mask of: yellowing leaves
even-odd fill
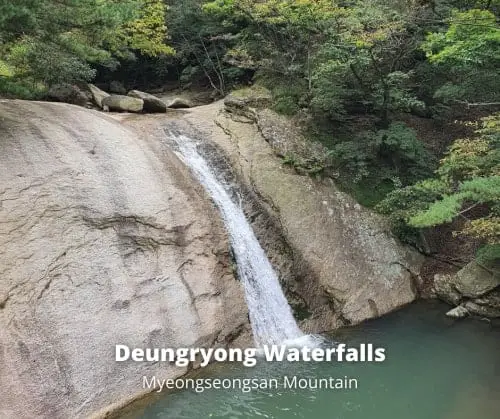
[[[12,68],[6,63],[4,61],[0,60],[0,77],[12,77],[14,73],[13,72]]]
[[[486,243],[491,244],[496,244],[500,243],[500,217],[491,217],[489,218],[482,218],[473,220],[467,225],[463,231],[463,234],[476,238],[483,239]]]
[[[166,44],[167,36],[167,28],[165,23],[166,7],[162,0],[143,0],[143,6],[139,17],[126,25],[124,31],[129,38],[129,47],[133,49],[138,50],[146,55],[155,56],[162,54],[173,54],[174,50]]]
[[[256,2],[252,0],[216,0],[205,4],[204,8],[207,12],[225,15],[232,15],[239,14],[242,16],[253,20],[275,25],[280,24],[293,24],[301,26],[307,26],[314,25],[345,13],[345,9],[338,7],[333,0],[268,0],[264,2]]]
[[[450,222],[458,216],[467,218],[471,209],[481,206],[483,213],[488,212],[485,216],[469,220],[466,225],[457,235],[467,235],[483,241],[488,244],[495,244],[500,243],[500,178],[499,174],[500,162],[500,151],[498,146],[500,112],[482,120],[482,129],[477,130],[478,137],[474,139],[465,139],[457,140],[450,148],[448,155],[443,159],[437,172],[438,178],[445,187],[445,191],[439,191],[440,198],[425,209],[410,217],[409,224],[415,227],[428,227]]]
[[[482,122],[482,128],[477,130],[478,137],[471,139],[461,139],[454,142],[449,151],[446,157],[442,159],[437,173],[450,181],[458,181],[476,176],[495,176],[499,174],[500,170],[500,151],[498,145],[498,140],[493,140],[499,135],[500,129],[500,112],[487,118],[484,118]]]

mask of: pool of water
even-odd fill
[[[386,361],[382,363],[271,363],[261,362],[249,369],[237,364],[211,366],[198,373],[197,377],[238,378],[277,378],[281,384],[284,376],[304,378],[356,378],[358,389],[290,389],[254,390],[244,394],[241,389],[227,390],[207,390],[198,394],[192,390],[172,392],[158,396],[121,417],[131,419],[270,418],[278,419],[295,418],[320,419],[496,419],[500,418],[500,330],[486,321],[472,320],[454,321],[443,316],[449,307],[436,302],[421,302],[386,317],[334,333],[331,338],[352,345],[367,343],[386,348]]]

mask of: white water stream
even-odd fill
[[[172,137],[179,149],[175,151],[179,158],[189,167],[212,198],[220,211],[229,234],[238,269],[239,276],[244,286],[246,299],[255,342],[258,346],[284,343],[304,336],[297,325],[289,305],[280,286],[277,275],[257,239],[240,206],[234,202],[225,187],[217,178],[205,159],[198,153],[195,141],[182,135]]]

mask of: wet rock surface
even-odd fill
[[[221,103],[193,109],[183,120],[193,127],[193,135],[198,135],[201,141],[211,141],[223,153],[248,200],[246,211],[263,246],[279,272],[281,280],[291,303],[303,317],[302,328],[309,332],[322,331],[380,316],[413,301],[417,296],[416,281],[423,257],[397,242],[382,218],[364,209],[345,194],[337,190],[332,181],[327,179],[320,181],[299,174],[283,165],[269,139],[263,136],[259,124],[241,120],[241,113],[234,119],[234,111],[227,113]],[[288,135],[280,133],[278,124],[273,129],[275,141],[285,145]],[[184,124],[181,129],[187,132],[189,128]],[[215,122],[210,122],[214,115],[218,115]]]

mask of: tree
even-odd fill
[[[136,18],[122,25],[118,30],[118,35],[110,36],[111,39],[118,38],[119,42],[113,49],[126,48],[133,51],[137,51],[148,56],[157,56],[161,54],[165,54],[169,55],[174,53],[173,48],[165,44],[167,37],[167,33],[166,18],[167,8],[165,4],[162,0],[141,0],[140,9],[137,13]]]
[[[236,79],[244,74],[245,70],[236,68],[227,56],[228,50],[235,44],[234,34],[240,29],[236,26],[228,26],[222,23],[218,16],[204,11],[202,0],[188,0],[181,2],[173,0],[169,2],[169,24],[171,36],[171,42],[177,52],[171,64],[179,75],[179,81],[185,86],[195,82],[208,83],[220,95],[225,95]]]
[[[314,55],[325,36],[325,31],[342,10],[332,0],[271,0],[263,2],[256,2],[248,0],[222,0],[209,2],[203,6],[206,12],[223,20],[226,26],[238,29],[238,45],[228,52],[232,60],[246,66],[250,65],[258,71],[258,77],[265,83],[273,87],[279,101],[284,89],[296,98],[291,102],[300,101],[301,96],[307,96],[312,90],[312,76]],[[290,86],[296,86],[293,90]]]
[[[341,23],[334,31],[330,31],[328,41],[324,43],[316,60],[314,106],[328,113],[335,119],[342,119],[345,113],[350,111],[375,112],[379,117],[381,128],[389,127],[392,112],[411,111],[417,108],[424,108],[423,102],[419,101],[412,90],[413,69],[417,59],[415,51],[423,35],[415,21],[423,12],[422,7],[408,7],[397,10],[393,5],[387,6],[377,1],[368,1],[358,4],[342,17]]]
[[[463,139],[455,141],[447,154],[441,161],[435,178],[417,183],[416,185],[394,191],[378,206],[381,211],[392,215],[392,219],[397,223],[404,221],[409,227],[424,228],[449,223],[460,217],[466,222],[456,234],[465,235],[478,240],[485,244],[487,248],[482,252],[493,258],[500,258],[500,253],[491,252],[500,245],[500,112],[482,119],[480,128],[476,130],[476,137],[471,139]],[[474,209],[480,209],[479,213],[474,213]]]
[[[455,10],[451,13],[446,30],[428,34],[422,46],[430,63],[436,66],[447,75],[447,80],[435,93],[435,98],[446,103],[459,103],[471,106],[500,105],[497,101],[500,90],[498,81],[500,64],[500,29],[495,15],[491,11],[476,9],[472,9],[462,12]]]
[[[9,4],[1,3],[0,8],[0,65],[3,69],[0,81],[0,88],[13,82],[30,83],[33,88],[43,88],[55,83],[86,81],[90,80],[96,75],[93,68],[96,64],[112,67],[118,64],[117,58],[131,54],[135,50],[148,54],[171,53],[172,49],[166,46],[165,6],[161,0],[127,0],[118,2],[113,0],[15,0]]]
[[[257,69],[257,78],[272,88],[277,103],[278,109],[292,113],[302,108],[312,107],[313,112],[341,121],[352,111],[375,112],[379,115],[382,128],[390,126],[390,112],[424,107],[411,91],[412,74],[411,70],[416,48],[424,35],[412,21],[422,11],[421,7],[402,7],[397,1],[389,7],[377,0],[352,2],[348,8],[330,0],[275,0],[260,2],[245,0],[223,0],[210,2],[205,5],[205,10],[218,16],[230,25],[243,25],[243,29],[239,31],[239,44],[231,53],[243,62],[252,62]]]

